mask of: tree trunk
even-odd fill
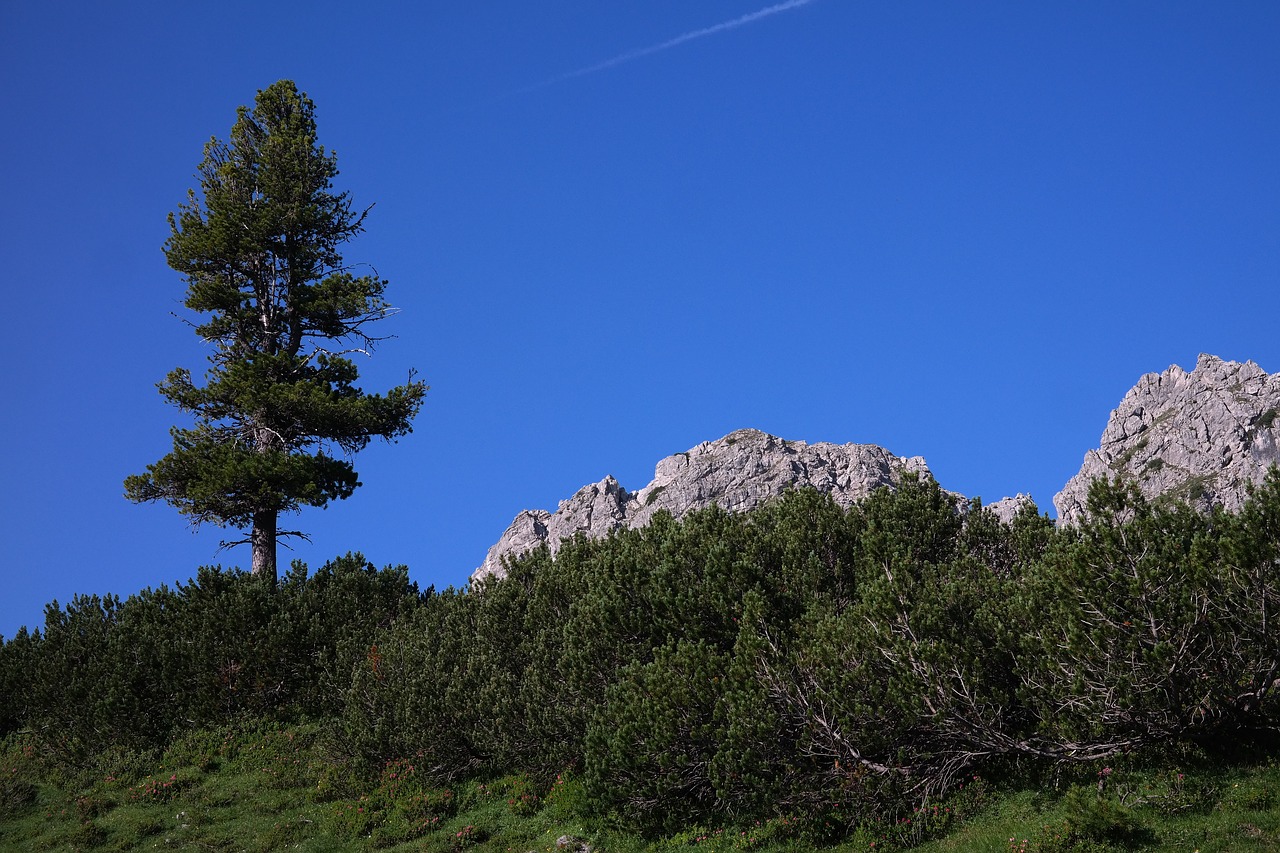
[[[252,561],[252,573],[256,576],[268,579],[274,586],[277,576],[276,552],[277,540],[277,512],[273,510],[265,510],[254,513],[251,535]]]

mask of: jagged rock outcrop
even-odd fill
[[[1030,508],[1038,510],[1031,496],[1025,493],[1019,493],[1012,497],[1006,497],[989,504],[984,505],[984,508],[993,512],[998,519],[1006,524],[1011,523],[1014,518],[1025,509]]]
[[[1144,375],[1112,413],[1098,448],[1087,452],[1081,469],[1054,498],[1060,523],[1074,523],[1083,517],[1089,484],[1097,477],[1118,475],[1136,480],[1143,494],[1150,498],[1164,495],[1187,500],[1203,510],[1215,505],[1236,510],[1247,496],[1247,484],[1259,482],[1271,466],[1280,462],[1277,440],[1280,436],[1280,374],[1268,374],[1251,361],[1240,364],[1202,353],[1190,374],[1175,364],[1162,373]]]
[[[876,445],[790,442],[756,430],[744,429],[659,461],[653,481],[637,492],[628,492],[612,476],[585,487],[551,513],[540,510],[521,511],[473,575],[473,579],[503,572],[502,557],[523,553],[546,541],[554,552],[562,540],[580,532],[597,538],[621,527],[644,527],[658,510],[665,510],[678,518],[695,509],[715,504],[731,511],[750,510],[790,488],[809,486],[831,494],[838,504],[848,507],[881,486],[897,484],[905,472],[931,476],[923,457],[899,457]]]
[[[1248,484],[1260,482],[1272,465],[1280,465],[1280,374],[1269,375],[1252,362],[1237,363],[1202,354],[1191,373],[1175,365],[1162,373],[1143,376],[1112,413],[1098,449],[1088,451],[1080,470],[1054,499],[1060,523],[1072,524],[1083,516],[1089,483],[1100,476],[1133,478],[1149,498],[1168,495],[1205,509],[1214,505],[1236,510],[1246,498]],[[677,517],[714,503],[734,512],[752,509],[789,488],[812,487],[831,494],[838,504],[848,507],[881,486],[894,486],[906,472],[932,476],[922,457],[899,457],[876,445],[792,442],[747,428],[659,461],[653,481],[637,492],[629,492],[611,476],[581,489],[554,512],[528,510],[520,513],[490,551],[472,579],[503,573],[502,560],[547,543],[554,553],[562,540],[580,533],[599,538],[617,529],[642,527],[661,509]],[[986,506],[1006,523],[1033,501],[1021,493]],[[956,494],[957,507],[963,511],[968,501]]]

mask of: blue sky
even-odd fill
[[[217,551],[233,531],[191,530],[173,508],[126,503],[121,480],[164,455],[176,417],[153,387],[174,366],[203,369],[203,349],[180,319],[184,282],[164,264],[165,218],[192,185],[204,141],[228,134],[236,107],[279,78],[291,78],[316,101],[322,143],[339,153],[340,186],[376,208],[345,258],[376,267],[401,313],[383,326],[396,336],[361,365],[364,387],[377,391],[402,381],[413,366],[432,387],[413,434],[396,445],[373,445],[356,459],[364,485],[350,500],[286,520],[313,535],[280,555],[312,564],[357,549],[378,564],[405,563],[421,585],[460,585],[521,508],[548,507],[609,473],[634,490],[648,482],[657,459],[746,426],[805,441],[877,443],[900,455],[923,455],[944,487],[988,499],[1029,491],[1044,510],[1098,439],[1110,411],[1142,373],[1193,364],[1202,351],[1280,371],[1280,3],[1088,2],[1068,3],[811,0],[590,72],[577,73],[771,7],[765,0],[474,3],[6,3],[0,6],[0,245],[4,261],[0,436],[9,458],[0,514],[4,543],[0,635],[40,623],[45,602],[187,580],[203,564],[246,565],[247,550]]]

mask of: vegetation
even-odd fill
[[[910,480],[846,511],[816,492],[796,492],[749,514],[703,509],[678,522],[660,512],[646,528],[527,554],[472,590],[417,591],[402,568],[377,570],[353,554],[311,574],[298,563],[277,589],[250,574],[205,568],[190,583],[119,598],[83,597],[47,609],[44,628],[0,644],[0,732],[8,744],[0,820],[4,844],[55,813],[51,846],[128,848],[144,829],[182,843],[248,847],[241,824],[282,844],[306,840],[309,849],[549,849],[548,832],[592,839],[605,850],[894,849],[926,844],[937,850],[1263,849],[1280,841],[1280,805],[1275,799],[1280,665],[1280,473],[1273,472],[1238,513],[1200,513],[1170,502],[1148,503],[1131,483],[1095,482],[1083,524],[1060,530],[1029,507],[1006,525],[976,503],[960,508],[930,480]],[[204,816],[174,825],[177,812]]]
[[[174,369],[158,387],[165,399],[196,420],[193,428],[173,428],[173,452],[125,481],[126,495],[135,502],[166,500],[197,524],[250,528],[253,571],[275,580],[277,536],[300,534],[278,530],[278,514],[349,497],[359,483],[350,460],[329,455],[333,448],[350,457],[376,436],[390,440],[407,433],[425,394],[425,384],[413,380],[382,395],[367,394],[356,386],[357,368],[346,355],[368,351],[377,340],[367,327],[392,311],[383,296],[387,282],[374,275],[355,276],[343,262],[339,247],[362,231],[367,210],[355,213],[349,194],[332,192],[337,157],[318,144],[313,103],[288,80],[259,91],[253,108],[241,107],[228,140],[211,139],[199,168],[200,187],[169,221],[172,233],[164,248],[169,265],[187,279],[186,308],[205,317],[194,331],[212,349],[204,386],[198,386],[187,368]]]
[[[316,724],[244,723],[186,733],[161,753],[116,753],[108,763],[59,770],[33,745],[14,744],[0,755],[0,850],[105,850],[166,849],[364,851],[548,851],[579,848],[580,842],[609,853],[725,853],[742,850],[795,853],[824,849],[844,852],[901,849],[915,845],[929,853],[1034,853],[1125,850],[1247,853],[1275,849],[1280,833],[1280,766],[1256,761],[1224,769],[1185,753],[1179,763],[1138,769],[1127,764],[1045,781],[1036,791],[995,787],[981,779],[970,780],[951,797],[892,820],[867,819],[834,846],[823,843],[821,828],[787,817],[741,823],[713,822],[687,826],[660,839],[648,839],[606,824],[584,820],[583,782],[571,773],[543,782],[521,773],[433,787],[423,782],[415,759],[388,762],[371,778],[356,777],[334,764],[325,729]]]
[[[1173,499],[1148,502],[1130,479],[1094,482],[1084,523],[1060,530],[1030,506],[1005,523],[975,502],[961,507],[932,480],[909,478],[847,510],[815,491],[794,492],[748,514],[706,508],[679,521],[660,511],[645,528],[528,553],[469,590],[420,591],[402,566],[379,570],[354,553],[312,571],[299,562],[277,583],[277,514],[349,496],[358,484],[351,462],[328,456],[406,433],[427,389],[413,379],[383,396],[363,393],[349,355],[374,343],[366,326],[389,313],[381,278],[351,274],[338,249],[364,227],[348,196],[331,192],[337,160],[317,144],[312,102],[283,80],[240,111],[228,141],[211,140],[200,168],[201,187],[170,221],[169,264],[188,279],[187,308],[208,317],[196,330],[214,351],[203,388],[179,368],[159,388],[197,423],[174,431],[174,451],[125,484],[132,500],[167,500],[196,521],[251,528],[252,573],[204,567],[185,585],[50,603],[42,628],[0,641],[0,847],[7,849],[306,849],[695,851],[956,850],[1042,853],[1131,849],[1264,850],[1280,846],[1280,471],[1274,470],[1238,513],[1198,512]]]

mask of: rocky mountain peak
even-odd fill
[[[742,429],[663,459],[657,464],[653,480],[635,493],[627,491],[612,476],[582,488],[552,513],[540,509],[520,512],[473,575],[474,579],[503,572],[502,558],[524,552],[546,542],[554,553],[562,540],[580,533],[597,538],[617,529],[645,526],[656,512],[664,509],[679,519],[690,511],[715,504],[731,511],[748,511],[790,488],[811,487],[831,494],[838,504],[848,507],[881,486],[893,486],[908,472],[931,477],[923,457],[899,457],[876,445],[792,442],[754,429]]]
[[[1089,483],[1096,478],[1121,476],[1135,480],[1146,497],[1168,496],[1187,500],[1202,509],[1216,505],[1235,510],[1244,502],[1248,484],[1259,482],[1271,465],[1279,463],[1277,414],[1280,410],[1280,374],[1268,374],[1251,361],[1236,363],[1203,353],[1190,373],[1175,364],[1163,372],[1144,375],[1111,414],[1099,447],[1086,453],[1081,469],[1054,499],[1060,523],[1074,523],[1083,516]]]
[[[1203,510],[1215,505],[1235,510],[1243,504],[1250,484],[1260,482],[1272,465],[1280,464],[1280,374],[1269,375],[1253,362],[1236,363],[1203,353],[1190,373],[1177,366],[1143,376],[1112,412],[1098,448],[1087,452],[1080,470],[1054,499],[1060,523],[1073,524],[1083,517],[1089,483],[1096,478],[1121,476],[1136,480],[1145,496],[1185,499]],[[660,460],[651,483],[632,493],[611,476],[583,487],[553,512],[529,509],[520,513],[489,552],[473,579],[504,572],[502,560],[546,543],[555,552],[562,540],[580,533],[597,538],[618,529],[642,527],[661,509],[677,517],[713,504],[731,511],[747,511],[791,488],[813,487],[830,495],[846,508],[882,486],[894,487],[906,473],[932,477],[923,457],[899,457],[876,445],[792,442],[757,430],[743,429]],[[1026,494],[988,505],[1005,522],[1033,503]],[[956,494],[957,507],[963,510],[968,502]]]

